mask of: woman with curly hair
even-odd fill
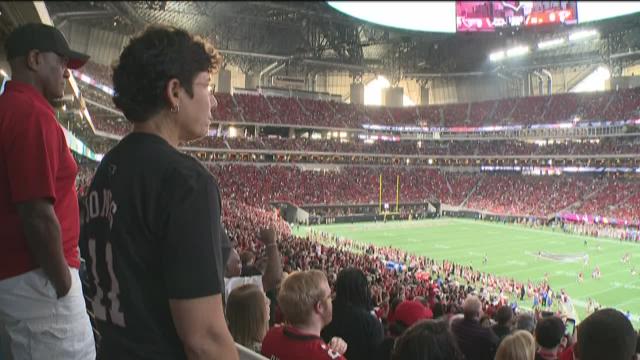
[[[208,42],[179,29],[153,26],[132,39],[121,55],[113,73],[114,103],[133,125],[133,132],[124,137],[102,160],[88,190],[85,218],[80,243],[88,271],[89,290],[85,295],[91,298],[92,308],[101,337],[98,359],[213,359],[237,359],[238,355],[225,321],[221,295],[224,290],[223,271],[231,246],[221,223],[221,198],[216,180],[198,161],[178,150],[179,144],[206,136],[216,103],[210,88],[211,77],[221,66],[221,56]]]

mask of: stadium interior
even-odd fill
[[[451,263],[483,271],[474,284],[492,290],[483,300],[484,310],[518,300],[518,311],[557,311],[579,321],[599,307],[616,307],[627,315],[637,330],[640,325],[640,280],[634,275],[619,281],[635,287],[617,298],[605,297],[608,287],[594,278],[592,295],[580,292],[576,278],[579,271],[591,272],[598,258],[593,254],[589,267],[571,274],[563,281],[554,278],[554,266],[581,251],[582,239],[614,249],[639,255],[630,262],[640,261],[640,111],[640,7],[627,13],[596,20],[582,20],[579,0],[575,22],[509,25],[475,23],[459,13],[450,15],[453,31],[423,31],[383,25],[346,14],[331,2],[303,2],[49,1],[45,2],[0,2],[0,43],[18,25],[29,22],[49,23],[62,31],[72,47],[92,56],[86,66],[72,72],[63,98],[54,107],[80,169],[77,181],[78,196],[83,196],[102,157],[133,129],[113,102],[112,67],[131,37],[153,23],[176,26],[209,39],[224,57],[224,65],[211,83],[218,105],[207,137],[181,145],[180,150],[200,160],[211,171],[221,188],[224,226],[240,252],[249,251],[259,254],[265,250],[255,236],[258,227],[275,226],[286,272],[318,268],[331,276],[348,263],[382,275],[372,282],[375,298],[430,296],[432,283],[445,288],[435,277],[424,281],[417,275],[434,268],[451,269]],[[580,243],[575,250],[526,248],[539,261],[548,261],[551,268],[523,277],[507,268],[490,268],[482,261],[502,261],[479,245],[476,256],[437,252],[448,244],[430,238],[430,229],[446,220],[452,229],[468,221],[500,224],[504,227],[567,235],[563,241]],[[423,226],[413,236],[423,239],[434,252],[344,235],[343,225],[354,234],[360,225]],[[534,307],[533,295],[550,284],[558,300],[553,308]],[[627,275],[630,264],[620,264],[618,254],[603,276],[619,271]],[[0,73],[2,85],[12,77],[0,48]],[[509,238],[503,238],[495,245],[510,248]],[[316,246],[322,246],[325,256],[315,255]],[[526,299],[519,296],[522,287],[527,289]],[[462,311],[452,304],[446,311]]]

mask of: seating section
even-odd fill
[[[636,223],[640,222],[640,190],[636,184],[633,194],[625,199],[608,212],[603,212],[603,215],[608,215],[613,218],[622,219],[631,222]]]
[[[545,118],[552,123],[556,123],[572,121],[576,114],[577,114],[579,98],[571,93],[567,93],[563,94],[559,94],[551,96],[549,106]]]
[[[239,121],[241,120],[234,108],[233,97],[229,94],[220,93],[216,93],[215,96],[218,105],[213,116],[214,120],[223,121]]]
[[[633,119],[640,118],[638,111],[640,108],[640,89],[636,88],[637,89],[628,89],[617,91],[615,96],[612,97],[612,100],[608,107],[604,113],[606,120]]]
[[[612,95],[612,93],[588,93],[578,98],[578,108],[577,117],[583,120],[593,119],[594,120],[604,120],[605,116],[603,115],[605,114],[604,110],[609,102]]]
[[[300,102],[305,110],[308,121],[306,123],[311,125],[322,126],[326,126],[333,123],[331,121],[336,117],[336,113],[333,107],[330,102],[324,101],[319,101],[307,99],[299,99]]]
[[[579,200],[584,191],[591,187],[593,180],[577,178],[567,176],[561,177],[528,177],[516,175],[487,175],[481,179],[481,183],[465,205],[470,208],[477,209],[499,214],[528,215],[547,217],[564,209]]]
[[[508,124],[507,118],[512,112],[518,101],[518,99],[500,99],[497,104],[495,111],[490,120],[492,125],[503,125]]]
[[[245,121],[249,122],[272,123],[280,123],[278,119],[275,118],[275,114],[264,96],[260,95],[235,94],[234,97],[238,105],[238,109]]]
[[[436,198],[449,205],[458,206],[469,196],[465,207],[492,213],[544,217],[552,216],[581,201],[583,205],[577,211],[604,216],[618,216],[630,220],[636,219],[640,213],[640,184],[632,182],[626,185],[610,185],[608,181],[587,176],[529,176],[498,174],[445,173],[434,169],[402,167],[369,168],[365,167],[346,167],[337,172],[325,172],[303,171],[296,167],[276,166],[258,166],[229,164],[209,166],[212,172],[218,179],[224,196],[253,206],[264,207],[271,201],[288,201],[298,205],[325,204],[374,204],[378,203],[379,175],[383,175],[383,201],[395,203],[396,176],[400,176],[400,200],[408,202],[418,202]],[[603,205],[599,207],[590,204],[597,200],[587,199],[588,195],[598,193]],[[618,189],[624,194],[607,197],[606,193]]]
[[[344,153],[383,154],[408,155],[437,155],[466,156],[471,155],[484,156],[507,155],[516,156],[539,155],[586,155],[609,154],[635,154],[640,152],[640,139],[612,138],[603,140],[597,143],[583,142],[557,143],[545,145],[513,140],[475,141],[422,141],[419,148],[417,141],[380,141],[373,143],[367,143],[360,141],[341,142],[337,140],[326,140],[302,138],[226,138],[231,149],[243,150],[248,149],[307,152]],[[208,137],[188,144],[193,147],[214,148],[227,148],[222,141],[213,140]]]
[[[78,70],[79,72],[87,75],[104,86],[112,87],[112,71],[110,67],[90,61],[88,61],[83,67]]]
[[[445,123],[448,127],[464,126],[468,125],[467,116],[469,109],[470,104],[466,103],[461,104],[456,104],[448,105],[443,108],[443,115]]]
[[[445,127],[517,124],[526,125],[564,122],[579,118],[583,120],[626,120],[640,117],[640,88],[596,93],[568,93],[549,96],[539,96],[519,98],[510,98],[483,102],[398,108],[356,105],[328,101],[265,96],[258,94],[216,94],[218,101],[218,108],[214,117],[218,122],[243,121],[251,123],[262,123],[350,128],[360,128],[365,124]],[[81,70],[99,82],[111,86],[111,70],[106,66],[90,63]],[[98,94],[92,93],[86,96],[101,98]],[[109,106],[113,106],[107,98],[104,103]]]
[[[520,123],[527,125],[532,124],[537,124],[545,122],[542,116],[545,111],[545,108],[549,100],[549,97],[543,96],[539,96],[535,97],[521,98],[510,117],[516,119]]]
[[[444,126],[443,118],[441,112],[443,107],[439,106],[419,106],[418,109],[418,125],[432,127],[439,127]]]
[[[570,121],[577,116],[582,120],[616,120],[640,117],[640,88],[587,94],[563,94],[546,97],[507,99],[474,103],[397,108],[373,107],[332,102],[245,94],[216,94],[219,103],[213,118],[220,121],[231,121],[357,128],[365,124],[451,126],[480,126],[490,124],[524,124]],[[609,183],[572,177],[528,177],[501,175],[444,175],[435,170],[403,169],[384,168],[383,177],[388,184],[383,194],[386,201],[394,201],[394,177],[399,174],[403,180],[402,199],[423,200],[425,195],[459,206],[468,196],[466,206],[491,212],[546,216],[575,204],[579,212],[636,219],[640,195],[636,185],[615,181]],[[208,137],[185,145],[192,147],[219,149],[253,149],[307,152],[417,155],[487,156],[500,155],[556,155],[637,154],[640,150],[640,142],[635,138],[603,138],[596,142],[566,142],[543,145],[515,140],[483,141],[412,141],[367,143],[353,140],[348,141],[270,138],[243,139]],[[243,167],[239,165],[226,165],[236,166],[247,175],[228,182],[229,190],[245,204],[262,207],[272,200],[287,200],[299,204],[316,204],[373,202],[377,200],[377,172],[366,168],[350,167],[341,172],[318,174],[285,167]],[[132,127],[121,115],[105,108],[113,108],[110,96],[90,85],[80,82],[80,88],[85,97],[101,105],[88,104],[96,129],[120,136],[126,135]],[[99,82],[110,83],[110,68],[90,63],[83,70]],[[588,191],[602,191],[587,199]]]
[[[606,214],[611,212],[621,201],[640,190],[639,184],[621,181],[613,181],[613,180],[606,183],[605,187],[602,187],[600,192],[594,194],[582,203],[576,211],[577,213],[586,214]]]
[[[275,112],[272,118],[272,122],[285,124],[300,125],[305,125],[307,120],[305,111],[301,107],[296,98],[274,97],[268,97],[267,100],[271,105]]]
[[[475,102],[470,104],[470,110],[469,117],[470,123],[475,124],[484,124],[484,123],[491,113],[496,106],[497,101],[486,101],[482,102]]]
[[[271,201],[287,201],[297,205],[330,204],[378,204],[379,176],[383,177],[383,202],[395,203],[396,197],[396,179],[400,176],[400,201],[405,202],[422,202],[436,199],[448,205],[459,206],[467,199],[463,207],[498,214],[526,216],[548,217],[564,211],[611,217],[629,221],[640,221],[640,183],[635,178],[619,180],[613,177],[598,178],[589,176],[529,176],[489,173],[453,173],[427,168],[386,166],[381,168],[352,166],[343,167],[340,171],[304,171],[294,166],[259,166],[235,164],[209,164],[209,168],[219,182],[224,199],[249,206],[266,209]],[[86,186],[86,181],[78,183]]]

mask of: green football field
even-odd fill
[[[625,312],[630,310],[635,328],[640,326],[640,275],[632,276],[630,267],[635,266],[640,273],[640,244],[572,235],[546,230],[531,229],[517,225],[510,225],[462,219],[443,218],[434,220],[406,221],[401,222],[341,224],[312,226],[317,230],[354,240],[381,246],[392,246],[416,254],[439,260],[446,259],[462,264],[471,265],[478,270],[524,281],[531,280],[539,283],[547,272],[553,290],[558,293],[563,287],[572,299],[580,320],[585,316],[587,299],[592,298],[598,301],[602,307],[613,307]],[[591,273],[596,265],[601,268],[601,279],[591,279]],[[631,254],[631,263],[623,264],[621,259],[626,252]],[[527,299],[525,303],[518,302],[521,307],[532,307],[532,301]],[[579,284],[577,280],[579,271],[584,273],[584,282]],[[300,227],[297,233],[302,236],[308,232],[308,228]],[[584,265],[583,254],[589,254],[589,265]],[[551,255],[546,258],[538,257],[540,251]],[[482,264],[485,253],[488,257],[488,264]]]

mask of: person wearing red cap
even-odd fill
[[[396,307],[395,318],[396,323],[400,322],[405,328],[405,329],[411,326],[416,322],[423,319],[428,319],[434,317],[420,302],[416,301],[405,301]]]
[[[5,46],[12,77],[0,99],[0,227],[2,234],[0,245],[0,344],[4,344],[2,351],[6,358],[21,359],[33,358],[72,359],[87,359],[95,357],[95,342],[87,313],[78,271],[80,264],[78,249],[79,227],[79,213],[75,182],[78,168],[67,145],[63,129],[57,121],[50,101],[63,97],[66,80],[70,77],[69,69],[79,68],[88,60],[88,56],[71,50],[62,33],[52,26],[34,23],[18,27],[7,38]]]
[[[415,300],[406,300],[397,305],[394,315],[394,320],[390,327],[390,337],[387,337],[380,345],[375,353],[374,359],[379,360],[386,360],[391,359],[392,352],[396,338],[400,336],[410,327],[418,321],[433,318],[433,314],[420,302]]]

